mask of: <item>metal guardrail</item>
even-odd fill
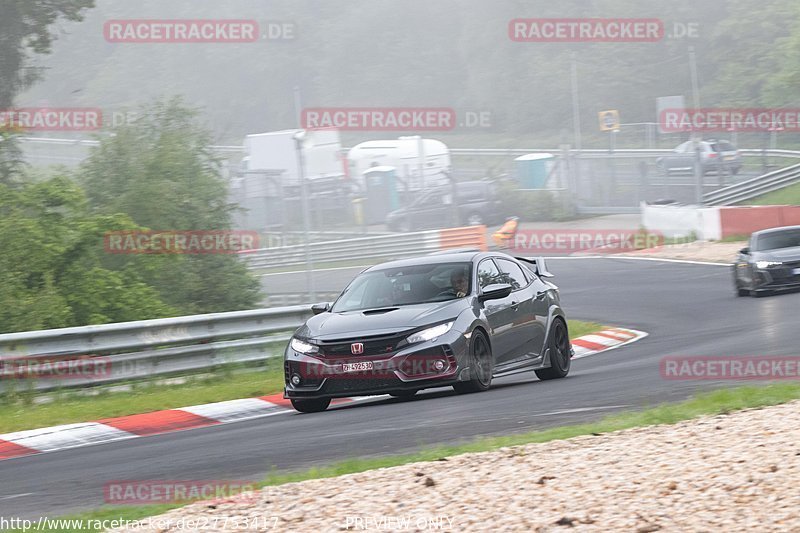
[[[14,387],[41,391],[62,388],[91,386],[149,377],[189,373],[233,363],[253,363],[279,355],[292,332],[312,314],[308,305],[189,316],[90,326],[5,334],[0,335],[0,391]]]
[[[371,236],[345,240],[311,243],[309,244],[312,261],[316,264],[322,263],[395,259],[415,256],[443,249],[470,246],[485,247],[485,226],[473,226],[473,227]],[[285,247],[243,251],[239,254],[247,263],[250,269],[259,269],[301,265],[306,263],[304,244]]]
[[[556,154],[561,153],[561,148],[488,148],[484,149],[462,148],[450,148],[450,153],[454,155],[473,156],[519,156],[534,152],[548,152]],[[54,138],[40,137],[21,137],[20,141],[39,144],[98,146],[100,141],[85,139]],[[755,149],[739,148],[740,154],[747,156],[764,156],[775,157],[800,158],[800,151],[776,149]],[[656,157],[671,152],[671,149],[615,149],[613,155],[617,157]],[[214,145],[209,147],[214,151],[220,153],[245,153],[245,147],[241,145]],[[583,149],[578,153],[594,157],[611,155],[608,149]],[[571,154],[576,154],[577,150],[571,150]],[[350,148],[343,148],[344,151]]]
[[[708,193],[703,196],[704,204],[711,206],[731,205],[760,196],[767,193],[775,191],[800,182],[800,163],[781,169]]]

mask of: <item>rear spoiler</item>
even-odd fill
[[[544,257],[533,258],[525,257],[514,257],[518,260],[529,264],[533,266],[534,273],[538,276],[547,278],[554,277],[553,274],[548,271],[546,266]]]

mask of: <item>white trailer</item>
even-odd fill
[[[272,132],[248,135],[245,139],[246,156],[243,162],[243,170],[250,172],[268,171],[266,172],[283,171],[281,179],[284,186],[295,186],[299,184],[298,155],[295,135],[303,130],[283,130]],[[303,152],[305,163],[305,175],[309,180],[340,177],[346,173],[346,163],[342,155],[342,149],[338,130],[332,129],[306,130]]]
[[[395,168],[397,177],[407,184],[408,190],[418,190],[443,185],[449,183],[445,173],[450,169],[450,155],[447,146],[440,141],[432,139],[424,139],[419,136],[409,136],[391,140],[379,140],[363,142],[348,150],[349,177],[363,186],[363,174],[374,166],[390,166]]]

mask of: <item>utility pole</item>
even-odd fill
[[[580,152],[582,147],[581,138],[581,132],[580,115],[577,72],[576,52],[571,52],[571,89],[572,95],[573,117],[574,145],[576,151]]]
[[[571,160],[575,163],[572,166],[572,179],[569,181],[573,184],[572,197],[572,201],[576,210],[580,201],[579,195],[580,179],[580,154],[582,146],[581,136],[580,112],[578,86],[576,52],[571,52],[571,85],[573,116],[573,126],[575,157]]]
[[[694,170],[695,190],[696,202],[699,206],[703,206],[703,175],[702,162],[700,150],[701,148],[700,139],[697,133],[693,133],[694,139],[695,158]],[[693,98],[693,105],[695,110],[700,109],[700,105],[699,88],[697,72],[696,57],[694,46],[689,45],[688,49]]]
[[[304,233],[304,237],[306,285],[311,303],[315,303],[316,299],[315,286],[313,276],[313,260],[310,247],[309,226],[309,214],[308,191],[307,182],[305,174],[305,168],[304,145],[306,137],[306,130],[302,130],[294,135],[298,159],[298,175],[300,182],[300,190]]]

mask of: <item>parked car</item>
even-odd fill
[[[706,140],[699,142],[701,171],[703,175],[711,171],[727,170],[732,174],[737,174],[742,166],[741,157],[736,147],[726,140]],[[696,164],[695,141],[687,141],[676,147],[671,154],[660,157],[656,160],[656,167],[661,174],[668,174],[674,172],[693,172]]]
[[[741,250],[733,267],[734,288],[738,296],[752,295],[758,297],[780,290],[800,289],[800,226],[789,226],[763,230],[752,233],[749,246]]]
[[[567,318],[561,306],[558,288],[546,279],[551,277],[542,258],[515,258],[502,253],[458,250],[385,263],[368,268],[355,278],[331,306],[328,302],[312,306],[315,315],[294,333],[284,354],[285,394],[296,410],[303,412],[324,411],[334,397],[389,394],[399,398],[409,398],[422,389],[450,386],[459,394],[489,390],[493,378],[528,371],[534,372],[540,380],[562,379],[568,375],[574,353],[569,339]]]
[[[430,229],[446,227],[452,224],[453,216],[453,186],[444,186],[428,190],[407,206],[391,212],[386,216],[386,224],[390,231],[412,231],[420,229]],[[500,212],[501,203],[497,194],[495,183],[491,181],[468,181],[456,183],[456,204],[458,212],[458,223],[464,225],[498,224],[502,219]]]

